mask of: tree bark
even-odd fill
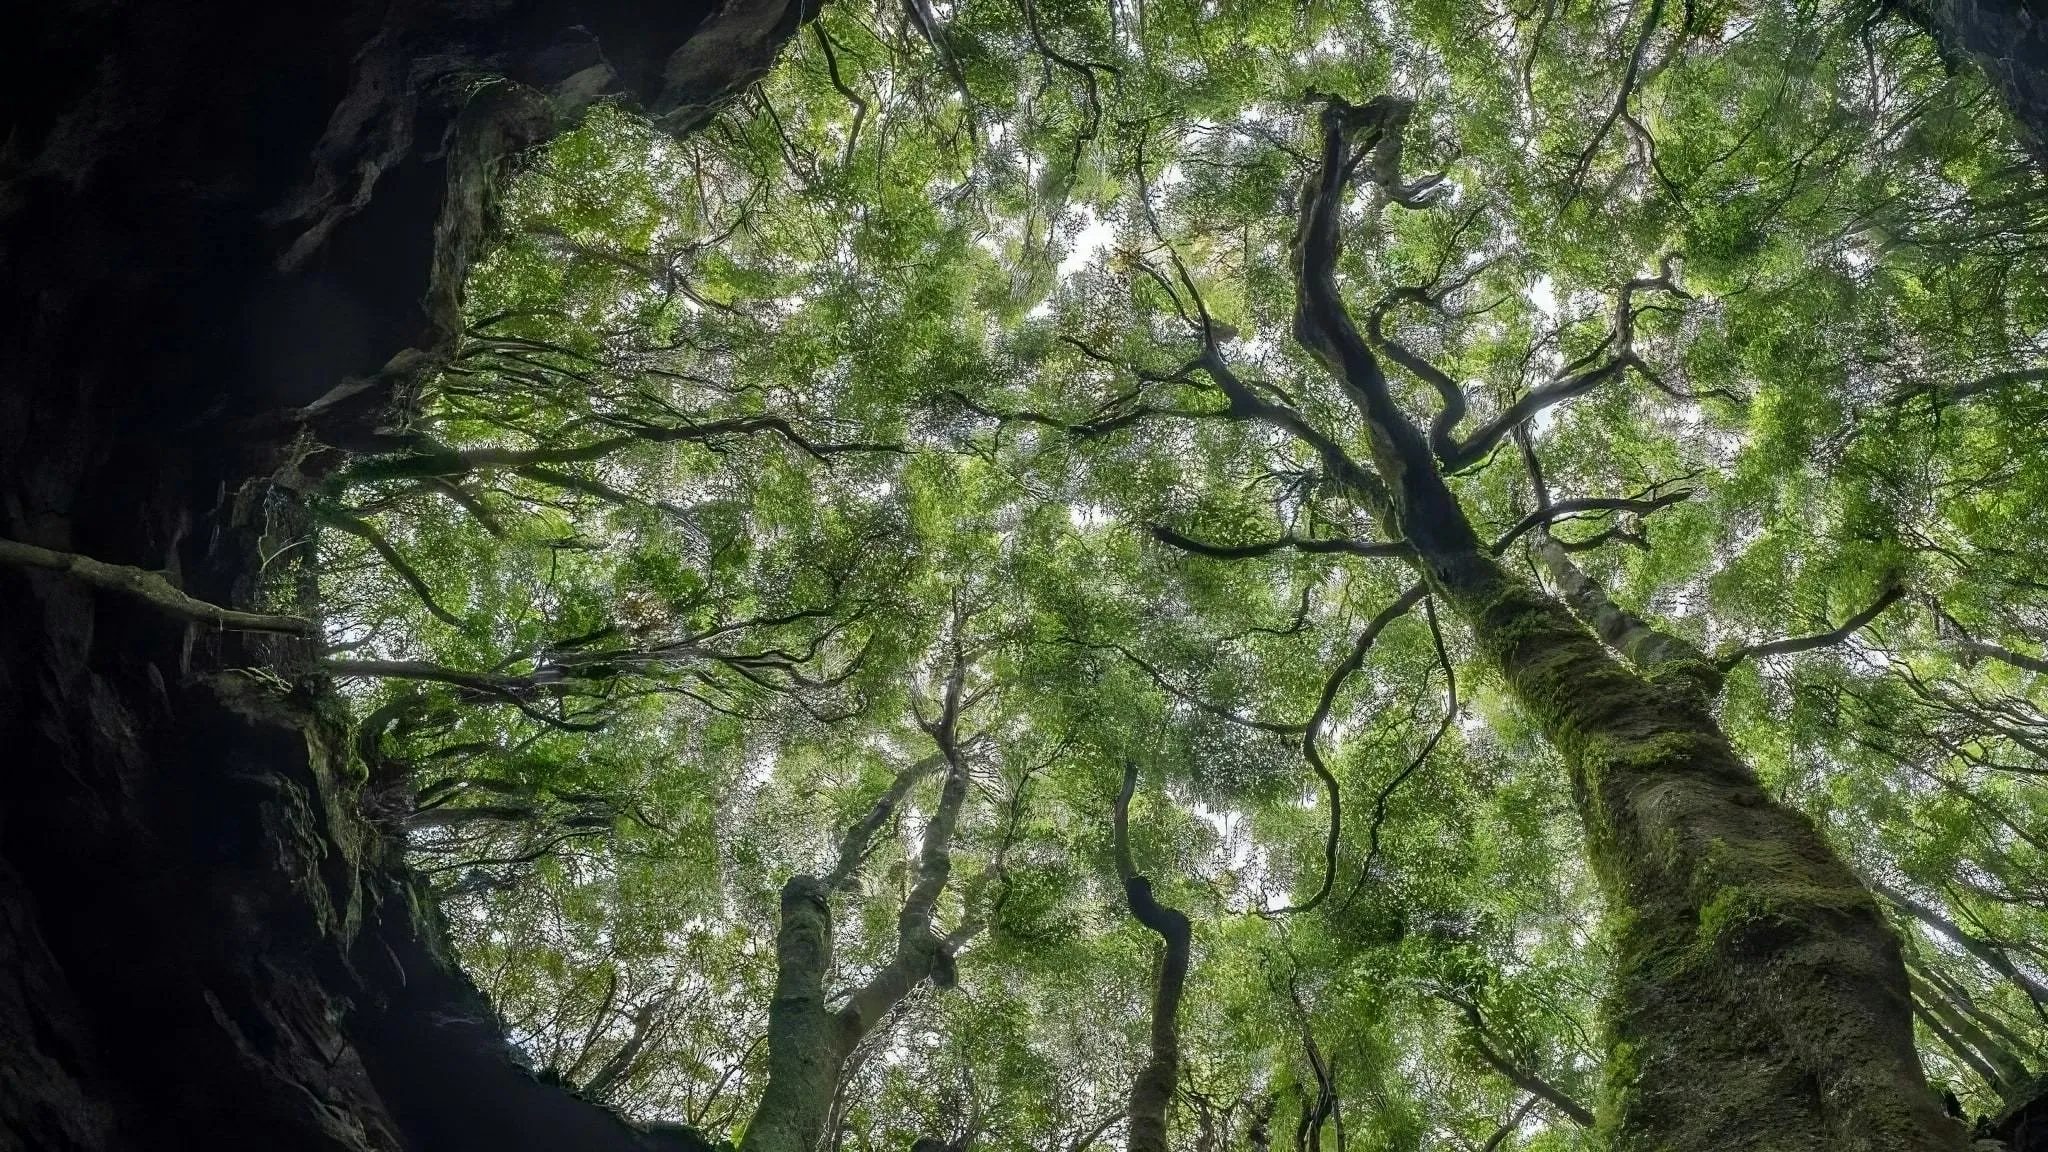
[[[1567,762],[1595,870],[1608,899],[1616,959],[1610,996],[1606,1095],[1597,1113],[1609,1148],[1706,1152],[1728,1149],[1955,1150],[1965,1146],[1964,1131],[1944,1115],[1925,1081],[1913,1043],[1911,1005],[1900,949],[1872,896],[1807,818],[1773,801],[1721,732],[1695,677],[1672,674],[1693,661],[1666,662],[1654,675],[1622,665],[1562,604],[1504,567],[1483,547],[1436,466],[1426,439],[1395,403],[1377,362],[1343,305],[1336,281],[1340,206],[1355,158],[1364,157],[1366,177],[1394,192],[1405,103],[1384,98],[1357,109],[1334,100],[1323,113],[1323,163],[1306,191],[1297,239],[1297,338],[1336,376],[1365,418],[1372,464],[1385,483],[1384,517],[1415,547],[1417,568],[1472,629],[1479,648]]]
[[[782,886],[777,943],[777,979],[769,1015],[767,1084],[739,1145],[740,1152],[815,1152],[827,1126],[839,1081],[857,1046],[904,998],[951,959],[942,950],[960,941],[941,938],[934,929],[935,907],[950,874],[950,845],[970,781],[948,730],[940,745],[949,770],[938,804],[924,832],[915,881],[899,913],[897,948],[891,960],[837,1010],[827,1006],[824,982],[833,962],[831,895],[834,887],[849,882],[869,840],[915,781],[931,769],[928,761],[906,767],[872,814],[846,835],[832,882],[798,874]],[[949,702],[949,716],[958,716]]]
[[[1128,1152],[1165,1152],[1168,1147],[1167,1114],[1178,1084],[1179,1054],[1178,1010],[1190,962],[1191,924],[1185,913],[1157,901],[1149,878],[1135,872],[1128,844],[1128,809],[1136,786],[1137,765],[1127,761],[1123,783],[1113,812],[1113,841],[1119,873],[1132,916],[1161,938],[1164,946],[1158,965],[1152,1008],[1149,1058],[1133,1082],[1129,1101]]]
[[[2044,171],[2048,171],[2048,11],[2032,0],[1901,0],[1897,9],[1935,38],[1946,56],[1976,62],[2013,117],[2021,141]]]
[[[0,1149],[440,1149],[695,1147],[685,1134],[655,1135],[539,1083],[512,1058],[488,1006],[455,968],[429,900],[409,876],[390,830],[359,810],[362,764],[305,639],[220,632],[277,618],[233,615],[292,595],[303,574],[305,516],[295,493],[342,462],[341,448],[376,448],[404,384],[451,347],[465,273],[488,239],[496,189],[522,155],[606,91],[651,107],[677,86],[669,67],[712,11],[703,0],[661,6],[616,0],[352,0],[283,4],[220,0],[125,4],[50,0],[0,18],[0,446],[0,536],[22,547],[0,571],[0,742],[17,766],[0,813]],[[766,65],[803,10],[779,0],[736,0],[723,14],[760,31],[721,64],[729,78]],[[686,102],[707,109],[735,91],[715,85]]]

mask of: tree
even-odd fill
[[[7,1089],[0,1116],[8,1141],[38,1147],[135,1148],[171,1140],[268,1147],[391,1148],[406,1142],[638,1143],[617,1120],[533,1083],[505,1058],[495,1020],[453,966],[429,905],[418,904],[398,845],[358,811],[339,697],[322,688],[280,697],[262,686],[307,666],[311,646],[230,631],[253,622],[217,611],[223,604],[303,617],[289,591],[300,552],[274,550],[306,529],[298,491],[338,463],[315,445],[370,445],[407,384],[434,366],[471,263],[486,244],[493,194],[526,147],[555,133],[605,92],[669,110],[709,109],[772,62],[788,8],[740,4],[709,23],[723,43],[709,71],[683,49],[710,13],[703,7],[522,5],[519,19],[471,5],[330,5],[301,9],[193,2],[134,10],[52,4],[9,20],[0,273],[9,302],[0,439],[8,555],[0,586],[6,742],[39,770],[9,801],[0,900],[8,912]]]
[[[1129,1141],[1571,1147],[1588,1120],[1619,1139],[1711,1144],[1746,1123],[1760,1140],[1853,1146],[1890,1122],[1954,1143],[1910,1048],[1977,1111],[2025,1105],[2037,1016],[2038,587],[2038,186],[1976,77],[1865,9],[1489,7],[1418,1],[1358,12],[1247,3],[1088,10],[1038,4],[734,12],[793,42],[786,66],[762,75],[719,34],[690,41],[730,102],[706,117],[600,27],[601,55],[573,34],[540,55],[635,76],[659,123],[560,91],[464,84],[430,335],[417,354],[304,406],[267,545],[237,545],[241,588],[153,579],[150,556],[40,535],[26,562],[129,599],[145,631],[228,604],[322,641],[250,658],[244,709],[312,708],[323,826],[321,884],[284,883],[286,905],[370,876],[380,928],[348,955],[408,972],[335,993],[373,1006],[337,1011],[410,1140],[548,1140],[545,1113],[644,1141],[498,1058],[495,1020],[448,978],[409,908],[443,904],[460,955],[545,1083],[747,1144],[1089,1147],[1132,1113]],[[978,756],[949,771],[921,831],[913,700],[965,589],[991,602]],[[1143,858],[1188,992],[1173,999],[1129,885]],[[1168,802],[1103,812],[1133,758]],[[430,886],[350,854],[356,844],[405,846]],[[1662,796],[1695,802],[1707,818],[1646,838]],[[1667,1103],[1645,1066],[1713,1066]],[[1820,1014],[1866,1029],[1854,1045],[1799,1031]],[[250,575],[272,554],[299,567],[267,596]],[[971,948],[933,949],[941,921],[977,925]],[[469,1068],[500,1075],[489,1092],[442,1091]],[[1777,994],[1807,971],[1869,977]],[[859,895],[833,880],[857,843]],[[1850,1089],[1823,1099],[1790,1066]],[[1611,973],[1607,1039],[1591,1020]],[[412,50],[364,55],[367,77]],[[363,172],[343,147],[320,170]]]
[[[1502,109],[1481,97],[1442,115],[1389,98],[1355,106],[1324,96],[1322,121],[1301,121],[1286,67],[1251,74],[1171,131],[1100,110],[1185,98],[1174,60],[1206,58],[1169,25],[1138,55],[1082,25],[981,27],[968,12],[926,47],[925,90],[848,65],[876,33],[827,20],[781,89],[766,90],[721,149],[661,162],[584,200],[566,225],[559,195],[527,216],[531,253],[497,279],[529,345],[583,358],[517,366],[474,395],[531,394],[535,408],[463,437],[529,436],[511,468],[557,457],[579,463],[719,436],[760,415],[732,403],[780,390],[791,415],[720,447],[829,488],[843,482],[905,502],[902,571],[948,571],[960,533],[996,533],[1037,623],[1017,635],[1037,678],[1018,722],[1043,734],[1079,728],[1098,772],[1126,714],[1159,715],[1175,741],[1225,740],[1254,783],[1212,784],[1215,744],[1181,785],[1259,812],[1260,840],[1293,856],[1248,904],[1224,898],[1205,915],[1333,925],[1336,938],[1287,965],[1304,984],[1272,1018],[1303,1085],[1303,1137],[1345,1139],[1346,1101],[1412,1049],[1396,992],[1327,1060],[1327,972],[1409,953],[1476,1064],[1458,1092],[1528,1090],[1551,1113],[1631,1139],[1728,1140],[1727,1123],[1791,1141],[1815,1131],[1906,1131],[1934,1146],[1962,1138],[1920,1082],[1905,973],[1882,909],[1803,817],[1771,800],[1732,749],[1776,730],[1756,709],[1754,668],[1861,642],[1921,601],[1899,508],[1855,490],[1890,469],[1906,413],[2026,386],[2027,366],[1927,387],[1905,383],[1845,421],[1851,454],[1836,476],[1808,476],[1787,405],[1836,401],[1739,349],[1831,331],[1871,298],[1916,307],[1883,287],[1828,295],[1825,260],[1880,215],[1902,241],[1871,258],[1904,276],[1931,250],[1981,261],[2032,226],[1993,207],[2012,174],[1986,175],[1968,216],[2008,220],[1967,248],[1949,207],[1901,202],[1875,174],[1961,140],[1932,130],[1898,151],[1856,152],[1887,130],[1859,117],[1850,24],[1773,94],[1686,54],[1698,38],[1725,64],[1808,34],[1785,12],[1740,37],[1651,12],[1617,62],[1616,110],[1594,138],[1548,154],[1485,135]],[[1607,1094],[1592,1108],[1573,1098],[1588,1058],[1530,1043],[1575,1015],[1535,1006],[1486,952],[1504,938],[1429,931],[1426,946],[1373,938],[1372,915],[1412,916],[1419,894],[1388,854],[1429,819],[1404,802],[1460,749],[1458,692],[1360,746],[1407,652],[1411,667],[1500,689],[1573,767],[1596,872],[1619,908]],[[1623,607],[1573,561],[1611,544],[1643,550],[1646,586],[1683,584],[1709,557],[1743,580],[1715,608],[1744,631],[1714,655]],[[876,1132],[933,1098],[943,1065],[857,1065],[848,1055],[825,1129]],[[1804,571],[1747,576],[1756,549],[1712,520],[1800,490],[1842,492],[1842,511],[1771,537]],[[1090,166],[1118,178],[1079,194],[1123,232],[1108,258],[1061,288],[1052,230]],[[632,484],[572,475],[580,499],[689,519],[662,464]],[[1893,38],[1885,65],[1925,98],[1906,122],[1968,98],[1967,79],[1937,80],[1909,40]],[[1276,1085],[1274,1067],[1209,1068],[1198,1044],[1187,1101],[1252,1098]],[[1455,36],[1459,13],[1419,7],[1403,29],[1481,75],[1499,58]],[[1002,37],[1060,81],[1032,104],[999,101]],[[1275,803],[1288,744],[1299,746],[1323,793],[1308,821]],[[1754,95],[1756,127],[1716,137],[1657,127]],[[1525,26],[1528,115],[1537,111],[1546,35],[1594,37],[1600,26]],[[1064,164],[1024,182],[981,135],[996,128]],[[650,242],[668,196],[723,247],[715,264],[699,240]],[[1527,545],[1587,626],[1494,559]],[[1419,155],[1458,172],[1403,183],[1403,122],[1428,114]],[[744,537],[809,513],[761,486]],[[1562,211],[1564,230],[1518,254],[1501,247],[1538,211]],[[1024,1082],[985,1074],[985,1048],[944,1048],[981,1094]],[[1531,1108],[1508,1096],[1473,1130],[1512,1136]],[[578,280],[636,286],[629,324],[586,303],[619,298]],[[1842,361],[1886,373],[1882,331]],[[1339,212],[1354,167],[1370,194],[1362,220]],[[1570,413],[1585,406],[1631,431],[1621,445]],[[1691,423],[1671,427],[1631,398],[1638,385]],[[1330,69],[1317,79],[1370,94],[1373,74]],[[1679,1102],[1637,1096],[1656,1084],[1714,1087]],[[815,721],[861,728],[883,714],[849,706]],[[580,143],[640,153],[629,125]],[[1406,589],[1372,573],[1404,559],[1424,577]],[[1830,604],[1809,622],[1783,613],[1788,594]],[[1643,1068],[1720,1063],[1719,1074],[1644,1076]],[[1545,314],[1538,282],[1574,298],[1569,314]],[[1298,224],[1262,207],[1299,185]],[[1733,459],[1698,430],[1743,427]],[[1644,794],[1703,806],[1674,824]],[[932,1036],[980,1034],[957,1006]],[[1438,602],[1469,628],[1470,645],[1436,625]],[[1017,243],[962,243],[999,219]],[[1782,1084],[1737,1075],[1759,1067],[1806,1069]],[[1820,1041],[1845,1019],[1865,1030],[1854,1045]],[[1370,817],[1341,820],[1341,800],[1364,790]],[[1277,493],[1270,502],[1230,494],[1246,476]],[[1270,334],[1290,328],[1312,356],[1297,361]],[[1399,1108],[1360,1118],[1348,1121],[1400,1131]],[[1746,1090],[1753,1104],[1721,1112],[1711,1100]],[[953,184],[952,200],[889,193]],[[1402,615],[1428,601],[1428,639]],[[932,118],[932,90],[967,98]],[[379,485],[417,465],[357,471]],[[1806,1096],[1806,1073],[1844,1090]],[[2009,281],[1987,298],[2032,300]],[[588,436],[626,419],[630,437]],[[1312,148],[1286,151],[1298,123]]]

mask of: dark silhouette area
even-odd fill
[[[748,22],[709,73],[678,51],[707,17],[707,2],[98,3],[77,0],[21,7],[0,40],[0,537],[163,574],[186,594],[221,606],[294,601],[299,500],[348,449],[374,445],[404,402],[406,382],[451,341],[462,275],[487,234],[494,181],[596,97],[625,98],[684,130],[765,68],[804,10],[781,4],[730,5],[720,19]],[[693,1133],[645,1131],[536,1079],[515,1060],[484,1000],[450,962],[433,908],[405,869],[395,838],[363,814],[341,714],[303,639],[212,630],[49,572],[0,567],[0,743],[10,785],[0,806],[0,1149],[686,1148],[703,1145]]]

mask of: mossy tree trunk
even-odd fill
[[[1979,66],[2012,115],[2022,141],[2044,171],[2048,171],[2048,10],[2035,0],[1900,0],[1895,8],[1935,38],[1945,56],[1952,60],[1970,60]]]
[[[797,875],[781,888],[776,983],[769,1014],[767,1083],[740,1143],[740,1152],[815,1152],[826,1132],[839,1082],[857,1047],[927,978],[945,987],[953,983],[953,955],[980,931],[981,923],[971,918],[944,936],[936,928],[937,905],[951,873],[951,844],[970,786],[968,766],[957,733],[965,697],[966,662],[957,648],[940,715],[924,726],[939,748],[935,756],[903,769],[869,815],[843,836],[837,864],[828,876]],[[824,982],[833,962],[831,895],[853,885],[873,835],[886,824],[912,785],[939,765],[947,770],[939,800],[924,829],[913,882],[898,913],[898,934],[893,958],[836,1008],[828,1007]]]
[[[1732,1149],[1956,1150],[1967,1142],[1926,1085],[1913,1042],[1911,1001],[1900,949],[1875,900],[1806,817],[1772,800],[1721,732],[1702,686],[1714,672],[1687,660],[1665,660],[1649,672],[1623,664],[1559,601],[1501,565],[1476,534],[1439,472],[1436,448],[1396,405],[1376,357],[1345,309],[1336,281],[1340,207],[1354,169],[1398,202],[1415,192],[1398,184],[1399,138],[1409,107],[1384,97],[1360,108],[1333,101],[1324,110],[1321,166],[1305,191],[1298,235],[1296,336],[1333,374],[1365,420],[1373,477],[1352,487],[1410,547],[1427,584],[1467,622],[1483,654],[1569,764],[1593,865],[1608,899],[1617,960],[1608,1008],[1610,1033],[1605,1096],[1597,1112],[1609,1148],[1650,1152],[1725,1152]],[[1627,350],[1625,299],[1616,344]]]

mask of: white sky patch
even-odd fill
[[[1087,222],[1072,238],[1067,254],[1056,269],[1056,277],[1063,282],[1090,265],[1114,241],[1115,229],[1110,222],[1095,217],[1093,213],[1084,211]]]
[[[1531,304],[1546,321],[1555,321],[1561,309],[1553,279],[1547,275],[1538,277],[1527,293],[1527,298]],[[1531,421],[1532,432],[1539,437],[1556,423],[1558,410],[1555,406],[1538,411]]]
[[[1068,504],[1069,519],[1077,529],[1092,530],[1111,522],[1112,517],[1108,510],[1099,505]]]
[[[1216,832],[1219,842],[1218,860],[1223,868],[1235,873],[1244,871],[1254,860],[1256,847],[1245,829],[1245,813],[1232,809],[1214,810],[1197,801],[1193,806],[1193,814],[1211,826]]]

